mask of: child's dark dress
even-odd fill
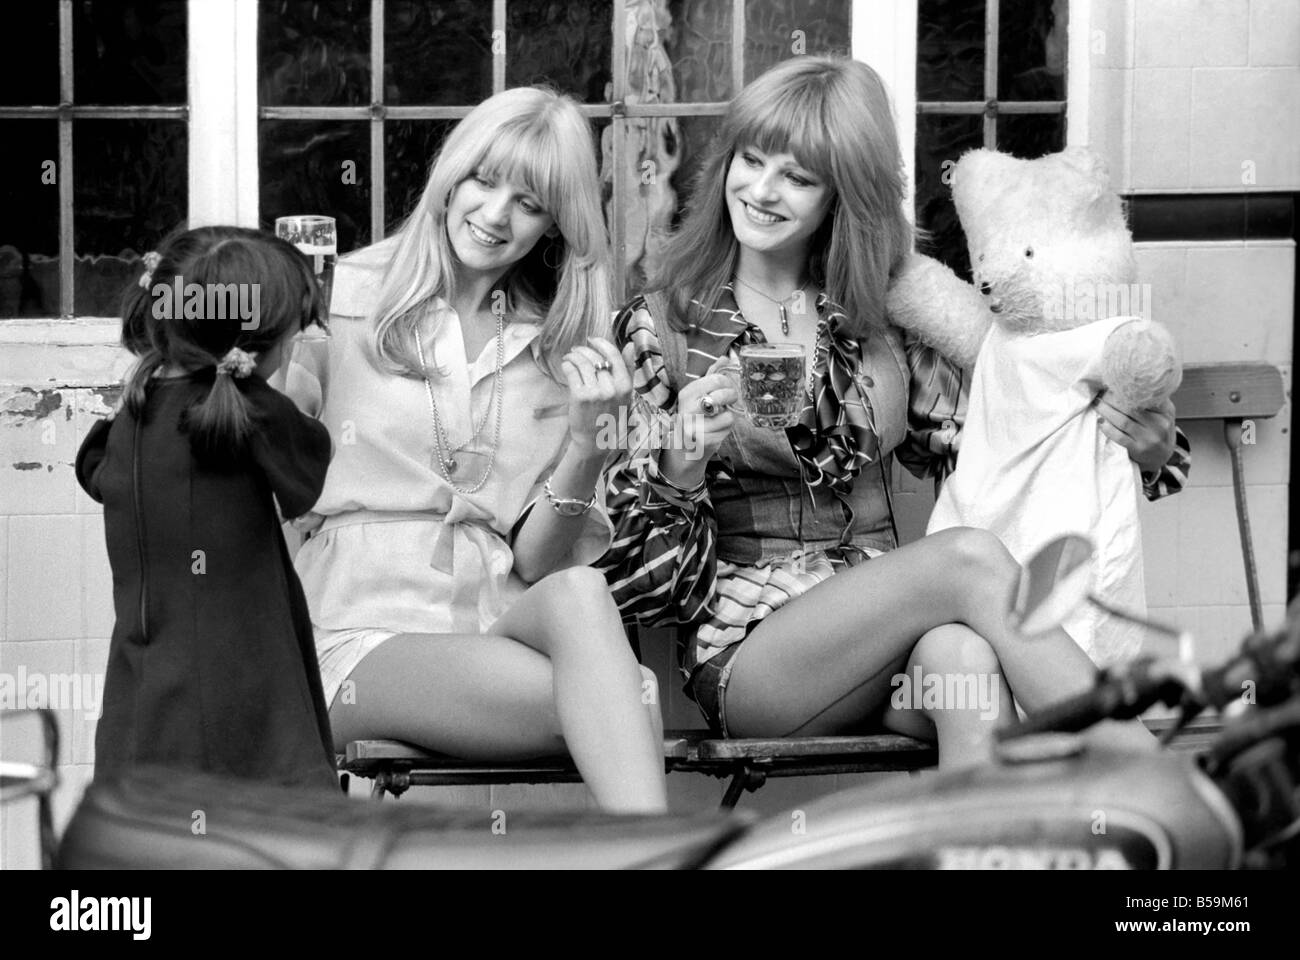
[[[321,684],[308,608],[281,532],[272,493],[286,518],[308,512],[323,487],[330,454],[329,432],[255,374],[239,382],[254,424],[249,453],[242,461],[213,466],[197,460],[179,424],[183,412],[210,389],[213,371],[183,377],[152,380],[141,421],[124,408],[115,420],[96,423],[82,444],[76,463],[78,480],[90,496],[103,503],[107,547],[112,570],[116,621],[111,641],[102,713],[96,732],[96,775],[144,763],[194,768],[242,777],[337,787],[332,740]]]

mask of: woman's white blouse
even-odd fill
[[[486,630],[527,585],[513,572],[512,529],[537,497],[568,443],[568,389],[550,379],[539,362],[537,323],[507,322],[504,332],[503,412],[500,441],[487,483],[471,495],[455,491],[435,466],[433,417],[424,380],[383,372],[371,362],[369,310],[374,306],[392,241],[360,251],[338,265],[332,299],[329,337],[300,336],[288,368],[286,391],[304,411],[319,418],[329,429],[335,449],[323,492],[304,526],[313,531],[294,561],[318,630],[377,628],[402,633],[476,633]],[[420,332],[443,431],[455,452],[457,484],[468,489],[481,477],[491,451],[497,410],[488,411],[495,375],[496,343],[491,339],[473,362],[467,362],[458,315],[441,299],[421,321]],[[565,565],[590,562],[606,549],[610,529],[603,513],[594,508]],[[469,440],[479,422],[484,424],[476,440]]]

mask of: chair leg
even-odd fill
[[[1238,419],[1227,419],[1224,423],[1224,434],[1231,461],[1235,502],[1253,629],[1258,632],[1263,629],[1262,605],[1259,589],[1257,565],[1255,559],[1247,505],[1242,452],[1242,421]]]
[[[386,792],[387,782],[387,774],[383,772],[379,772],[375,776],[372,782],[370,793],[370,797],[372,801],[379,802],[383,800]]]

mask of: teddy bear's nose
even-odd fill
[[[989,295],[992,291],[992,285],[987,281],[981,281],[979,284],[979,289],[982,294]]]

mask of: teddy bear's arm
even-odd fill
[[[942,480],[954,469],[968,401],[969,377],[961,368],[933,348],[913,339],[908,339],[906,353],[910,376],[907,436],[894,451],[899,461],[917,477],[935,476]]]
[[[947,266],[925,255],[912,253],[899,272],[891,281],[887,292],[886,309],[890,322],[960,366],[971,369],[992,322],[986,301],[971,284],[963,281]]]

